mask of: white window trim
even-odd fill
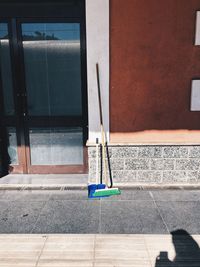
[[[97,137],[101,141],[100,124],[99,116],[98,95],[97,89],[96,68],[96,63],[99,62],[100,81],[103,113],[103,117],[104,129],[106,133],[107,137],[107,141],[109,141],[109,0],[86,0],[86,28],[87,50],[87,73],[88,95],[88,112],[89,132],[89,136],[88,143],[94,143]]]
[[[197,11],[196,14],[196,25],[195,40],[195,45],[200,45],[200,11]]]

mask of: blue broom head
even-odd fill
[[[96,192],[94,191],[100,189],[105,189],[106,185],[104,184],[91,184],[89,185],[88,186],[88,198],[98,198],[100,197],[95,197],[92,195]]]

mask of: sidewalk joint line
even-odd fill
[[[145,246],[148,256],[149,262],[151,267],[153,267],[151,261],[151,256],[149,252],[148,246],[146,242],[145,236],[144,234],[144,238],[143,236]]]
[[[96,247],[96,233],[94,236],[94,241],[93,254],[93,267],[95,267],[95,261]]]
[[[151,197],[153,200],[153,202],[158,212],[158,213],[160,216],[166,228],[168,233],[170,234],[170,232],[166,223],[163,217],[157,204],[155,200],[152,192],[150,190],[149,193]]]
[[[39,219],[41,214],[42,214],[42,212],[46,206],[51,196],[51,194],[49,194],[49,196],[47,200],[45,202],[39,213],[37,218],[33,226],[33,227],[30,232],[32,235],[34,228],[35,230],[35,227]]]
[[[36,263],[36,267],[37,267],[42,254],[44,250],[44,248],[48,239],[48,236],[45,236],[45,240],[42,248],[39,255],[37,260]]]

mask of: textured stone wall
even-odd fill
[[[109,151],[112,173],[115,182],[120,183],[146,183],[167,184],[196,183],[200,182],[200,146],[162,146],[110,146]],[[89,162],[89,173],[90,181],[94,181],[96,174],[96,150],[95,146],[91,146],[88,148]]]

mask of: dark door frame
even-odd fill
[[[26,17],[20,17],[1,19],[0,22],[8,23],[10,41],[10,46],[12,65],[14,96],[14,100],[16,111],[16,115],[13,117],[9,117],[1,116],[1,120],[4,127],[13,126],[17,128],[18,154],[20,164],[11,166],[10,171],[17,173],[85,173],[88,171],[87,156],[87,151],[86,144],[88,132],[87,90],[86,55],[85,24],[85,16],[77,17],[76,18],[72,17],[68,18],[64,17],[56,17],[51,14],[49,18],[46,13],[44,17],[39,17],[38,14],[28,18]],[[25,73],[23,55],[23,51],[21,31],[21,23],[26,22],[36,23],[39,22],[73,22],[75,21],[80,23],[81,58],[81,72],[82,94],[82,117],[55,117],[51,119],[51,126],[81,126],[83,130],[84,165],[54,165],[46,167],[44,165],[32,166],[30,160],[29,138],[27,133],[28,127],[35,125],[48,126],[49,118],[47,117],[42,117],[38,120],[37,118],[27,116],[27,107],[25,83]],[[6,152],[4,146],[4,154]]]
[[[1,144],[2,152],[3,174],[12,173],[12,172],[17,173],[25,173],[27,167],[24,165],[25,157],[22,140],[20,137],[21,133],[20,121],[19,116],[21,103],[20,102],[21,100],[19,96],[18,89],[18,82],[17,84],[18,75],[15,74],[18,73],[18,65],[15,56],[16,51],[16,47],[15,43],[17,42],[15,30],[12,30],[13,19],[5,18],[0,18],[0,23],[6,23],[8,26],[8,33],[9,45],[11,65],[11,69],[13,92],[13,97],[15,112],[13,116],[7,116],[4,111],[3,92],[3,88],[1,70],[0,71],[0,95],[2,100],[1,103],[0,117],[2,133],[1,136],[2,140]],[[18,153],[19,165],[10,165],[10,158],[8,154],[9,138],[9,134],[6,127],[13,127],[16,129],[16,133],[18,148]]]

